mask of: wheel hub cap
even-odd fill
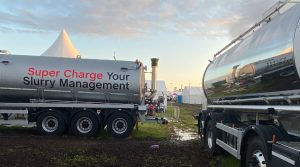
[[[56,118],[53,116],[48,116],[44,118],[42,122],[42,127],[44,131],[50,133],[56,131],[58,127],[58,122],[57,118]]]
[[[263,154],[260,150],[257,150],[257,152],[256,150],[252,156],[251,160],[250,161],[250,166],[253,167],[266,167],[266,163],[265,158]]]
[[[77,130],[81,133],[88,133],[92,130],[93,126],[92,120],[91,119],[86,117],[83,117],[79,119],[78,120],[76,124]]]
[[[208,132],[207,143],[209,148],[212,148],[213,143],[212,145],[213,142],[211,141],[213,141],[212,138],[212,132],[210,131]]]
[[[119,119],[117,119],[113,121],[112,128],[114,132],[118,134],[122,134],[122,133],[126,132],[127,128],[127,123],[125,119],[121,118]]]

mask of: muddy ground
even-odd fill
[[[44,166],[125,166],[158,167],[167,166],[201,166],[203,167],[210,166],[210,160],[211,158],[201,143],[198,139],[186,141],[169,140],[165,141],[160,140],[147,140],[127,139],[119,140],[115,139],[81,138],[71,136],[51,137],[41,136],[37,134],[36,130],[31,128],[32,129],[11,129],[0,132],[0,166],[11,166],[30,167],[35,166],[39,167]]]
[[[44,166],[73,167],[95,166],[100,167],[160,167],[175,167],[179,166],[186,167],[192,166],[194,167],[221,166],[218,162],[210,156],[200,140],[197,136],[196,129],[193,125],[193,120],[192,115],[198,112],[200,106],[192,105],[181,105],[180,121],[171,125],[175,126],[171,137],[167,139],[158,139],[153,136],[153,138],[140,138],[130,137],[127,139],[115,139],[108,137],[104,137],[90,138],[80,138],[69,135],[65,135],[61,137],[40,136],[35,128],[22,128],[18,127],[8,128],[2,126],[0,129],[0,167],[8,167],[12,166],[21,167],[40,167]],[[186,133],[188,129],[192,129],[192,132]],[[173,115],[167,115],[171,117]]]

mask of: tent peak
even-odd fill
[[[71,41],[65,29],[62,29],[61,32],[55,41],[41,56],[59,57],[77,58],[80,57],[80,54],[74,46]]]
[[[60,34],[65,35],[67,35],[68,37],[67,31],[64,29],[62,29]]]

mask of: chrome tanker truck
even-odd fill
[[[113,60],[79,59],[55,57],[13,55],[5,53],[0,55],[0,114],[6,117],[11,114],[22,113],[28,114],[28,122],[35,122],[39,132],[45,135],[60,135],[67,131],[67,130],[78,136],[95,136],[98,132],[100,128],[106,127],[109,134],[115,137],[120,138],[126,137],[132,132],[133,128],[137,121],[150,122],[167,123],[166,119],[147,116],[147,104],[155,94],[156,74],[156,68],[159,60],[155,58],[151,59],[152,63],[152,87],[148,95],[145,83],[145,67],[140,61],[117,61]]]
[[[243,34],[237,38],[215,55],[213,60],[209,64],[203,76],[203,87],[207,100],[207,105],[204,105],[202,111],[199,115],[199,132],[202,136],[211,154],[216,154],[226,151],[241,160],[241,166],[252,167],[279,167],[300,166],[300,4],[297,4],[280,14],[278,14],[285,4],[279,4],[276,9]]]

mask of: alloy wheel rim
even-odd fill
[[[128,127],[127,121],[126,120],[122,118],[117,118],[119,119],[115,119],[112,124],[112,128],[115,133],[120,134],[125,133]]]
[[[266,167],[266,161],[264,156],[261,150],[258,150],[254,151],[249,163],[250,167]]]
[[[91,119],[87,117],[82,117],[79,119],[78,120],[76,124],[77,130],[81,133],[88,133],[92,130],[93,126],[93,123]]]
[[[56,117],[52,116],[48,116],[44,118],[42,122],[42,127],[45,132],[51,133],[57,130],[58,128],[58,119]]]

